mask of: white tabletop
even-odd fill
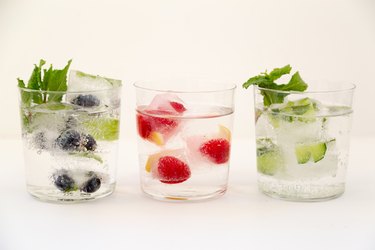
[[[256,184],[256,177],[254,147],[251,141],[235,141],[233,145],[230,180],[228,192],[219,199],[204,202],[182,203],[160,202],[146,197],[140,192],[135,142],[123,140],[119,162],[118,183],[115,193],[109,197],[92,202],[67,205],[46,203],[35,200],[25,190],[21,140],[0,140],[1,163],[0,174],[0,250],[35,249],[39,250],[110,249],[292,249],[336,249],[375,250],[375,169],[374,160],[375,138],[352,138],[351,152],[346,191],[342,197],[331,201],[311,203],[290,202],[273,199],[259,193]]]

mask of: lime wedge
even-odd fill
[[[283,161],[283,160],[279,151],[269,151],[257,157],[257,168],[258,172],[268,175],[274,175],[280,167],[280,165]]]
[[[96,140],[112,141],[120,139],[119,138],[119,120],[114,118],[96,118],[83,122],[83,125],[88,133],[93,136]]]
[[[316,143],[304,144],[300,144],[296,145],[295,150],[296,157],[299,164],[304,164],[312,160],[314,163],[318,162],[324,158],[327,148],[327,146],[325,142],[318,142]]]
[[[274,175],[279,169],[283,167],[284,161],[281,153],[277,145],[273,142],[271,138],[258,138],[256,142],[257,144],[257,169],[259,173],[262,173],[268,175]]]

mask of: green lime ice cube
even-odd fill
[[[86,130],[87,133],[93,136],[96,140],[113,141],[119,139],[119,120],[114,118],[95,118],[83,122],[83,125]]]

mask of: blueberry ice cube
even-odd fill
[[[93,193],[97,191],[100,188],[101,184],[101,180],[95,173],[90,179],[83,184],[80,190],[83,192],[88,193]]]
[[[60,190],[64,192],[68,192],[76,190],[75,189],[75,181],[71,178],[67,172],[68,171],[64,171],[62,172],[58,172],[53,175],[54,183],[56,187]]]
[[[81,94],[79,95],[71,101],[72,103],[73,104],[84,107],[92,107],[99,106],[100,104],[100,100],[95,96],[90,94],[86,95],[81,95]]]

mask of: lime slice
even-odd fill
[[[304,164],[308,162],[310,160],[311,156],[310,147],[305,145],[299,145],[295,147],[295,152],[297,159],[298,164]]]
[[[274,175],[279,169],[283,167],[284,161],[281,153],[277,145],[273,142],[271,138],[258,138],[257,141],[257,166],[258,172],[268,175]]]
[[[310,161],[311,160],[316,163],[317,162],[323,159],[327,150],[327,146],[325,142],[317,142],[319,143],[305,144],[300,144],[296,145],[295,152],[298,164],[304,164]]]
[[[282,164],[283,160],[279,151],[269,151],[257,157],[257,168],[258,172],[268,175],[274,175],[280,167],[280,164]]]
[[[114,118],[93,118],[93,119],[83,122],[83,125],[88,133],[93,136],[96,140],[112,141],[120,139],[119,138],[119,120]]]

